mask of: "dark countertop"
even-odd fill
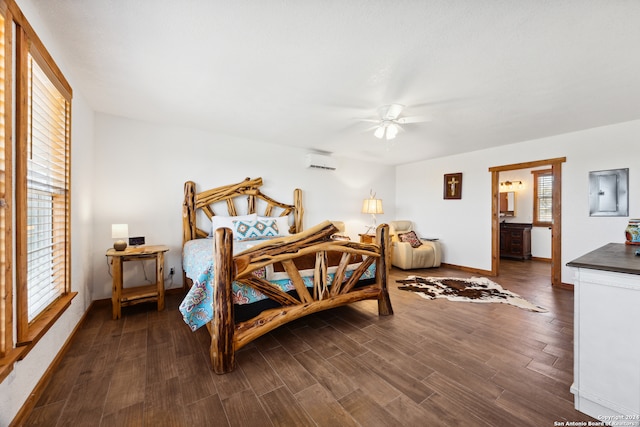
[[[623,273],[634,274],[640,275],[640,256],[635,256],[635,251],[640,249],[640,246],[615,243],[610,243],[604,246],[586,254],[568,263],[567,266]]]

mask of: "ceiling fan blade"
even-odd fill
[[[396,122],[400,124],[408,124],[415,123],[430,122],[431,118],[420,116],[414,116],[410,117],[402,117],[397,119]]]

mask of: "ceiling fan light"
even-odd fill
[[[395,138],[398,132],[398,128],[397,127],[395,124],[391,124],[387,127],[386,138],[388,140],[390,140]]]
[[[381,125],[375,130],[375,131],[374,135],[378,138],[381,139],[383,138],[385,131],[385,127]]]

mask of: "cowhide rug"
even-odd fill
[[[451,301],[463,301],[485,303],[503,303],[513,305],[528,310],[536,312],[548,312],[548,310],[533,304],[516,294],[504,289],[498,284],[484,277],[480,278],[473,277],[469,279],[445,277],[428,277],[410,276],[406,279],[396,281],[403,284],[397,287],[401,290],[411,291],[426,299],[445,298]]]

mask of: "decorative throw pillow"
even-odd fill
[[[290,235],[289,230],[290,226],[289,225],[289,216],[271,217],[257,216],[257,220],[266,221],[275,220],[277,224],[280,237],[281,236],[285,236]]]
[[[410,232],[399,234],[400,241],[404,242],[408,242],[414,248],[416,248],[422,245],[421,241],[420,240],[414,231],[410,231]]]
[[[212,227],[211,231],[209,235],[211,237],[215,231],[219,228],[228,228],[234,231],[233,221],[249,221],[257,219],[257,214],[253,213],[253,214],[242,215],[238,216],[233,216],[229,217],[221,216],[216,215],[211,218]]]
[[[279,235],[278,226],[276,220],[254,220],[252,221],[233,221],[233,232],[235,240],[250,240],[275,237]]]

